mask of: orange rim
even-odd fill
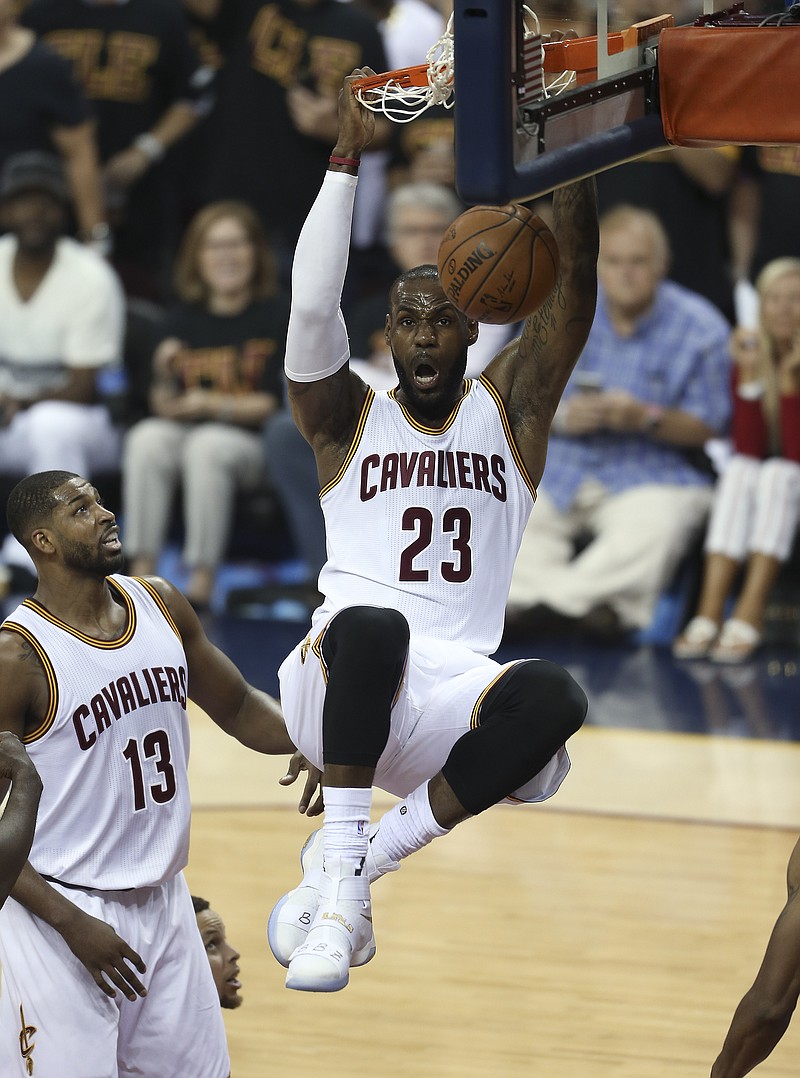
[[[544,43],[544,71],[549,74],[571,71],[584,72],[595,71],[597,67],[597,36],[588,36]],[[625,30],[608,34],[608,54],[612,55],[641,44],[664,29],[674,25],[674,17],[670,15],[662,15],[633,25]]]
[[[428,85],[428,64],[420,64],[358,79],[352,83],[352,90],[357,91],[364,91],[379,90],[390,83],[397,84],[400,88],[415,87],[424,87]]]

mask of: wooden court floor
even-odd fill
[[[709,1074],[735,1005],[752,980],[785,895],[785,866],[800,826],[800,745],[642,731],[585,728],[569,745],[574,767],[557,796],[544,806],[493,809],[417,854],[372,889],[378,953],[370,965],[353,971],[348,989],[330,996],[289,992],[265,942],[265,922],[274,901],[298,880],[297,853],[312,824],[296,812],[296,794],[277,785],[284,761],[250,754],[194,712],[191,776],[195,809],[188,883],[223,915],[231,942],[240,949],[244,1006],[226,1014],[234,1077],[369,1078],[692,1078]],[[800,1071],[800,1019],[759,1071],[759,1078],[795,1078]],[[392,801],[379,794],[373,818]]]

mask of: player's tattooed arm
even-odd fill
[[[597,293],[597,260],[599,248],[599,234],[596,183],[591,177],[558,189],[553,196],[553,230],[558,242],[560,255],[560,272],[550,303],[544,305],[527,320],[525,328],[532,343],[538,339],[542,382],[550,382],[547,387],[556,399],[550,402],[555,408],[588,336],[594,318]],[[542,342],[542,333],[547,333],[547,339]]]
[[[10,730],[21,739],[41,724],[47,714],[50,704],[50,692],[47,677],[41,660],[33,647],[25,636],[7,626],[0,634],[0,729]]]
[[[555,287],[542,305],[526,319],[520,338],[510,344],[487,369],[487,375],[494,382],[505,401],[512,430],[532,481],[538,483],[544,468],[547,441],[552,420],[566,384],[585,344],[594,316],[597,292],[596,268],[599,245],[596,187],[592,177],[560,189],[555,193],[553,203],[553,230],[559,244],[560,270]]]

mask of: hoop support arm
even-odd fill
[[[543,196],[562,186],[655,151],[668,148],[660,116],[653,114],[586,137],[576,143],[553,150],[515,168],[507,201],[518,201]]]

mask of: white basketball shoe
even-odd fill
[[[286,976],[286,988],[314,992],[330,992],[342,990],[348,984],[350,967],[366,964],[374,955],[376,948],[373,930],[369,883],[366,873],[356,875],[352,863],[343,864],[339,857],[326,859],[320,883],[318,908],[305,940],[291,955]]]
[[[320,889],[323,867],[323,833],[321,828],[309,835],[301,851],[300,858],[303,878],[299,886],[282,896],[273,909],[268,920],[267,935],[270,948],[278,963],[288,968],[290,959],[294,951],[304,943],[320,904]],[[370,883],[384,874],[398,869],[400,864],[382,856],[376,857],[371,841],[379,828],[379,823],[369,826],[370,840],[364,873]],[[351,961],[351,965],[360,965],[368,961],[374,953],[374,948],[371,954],[360,961]]]

